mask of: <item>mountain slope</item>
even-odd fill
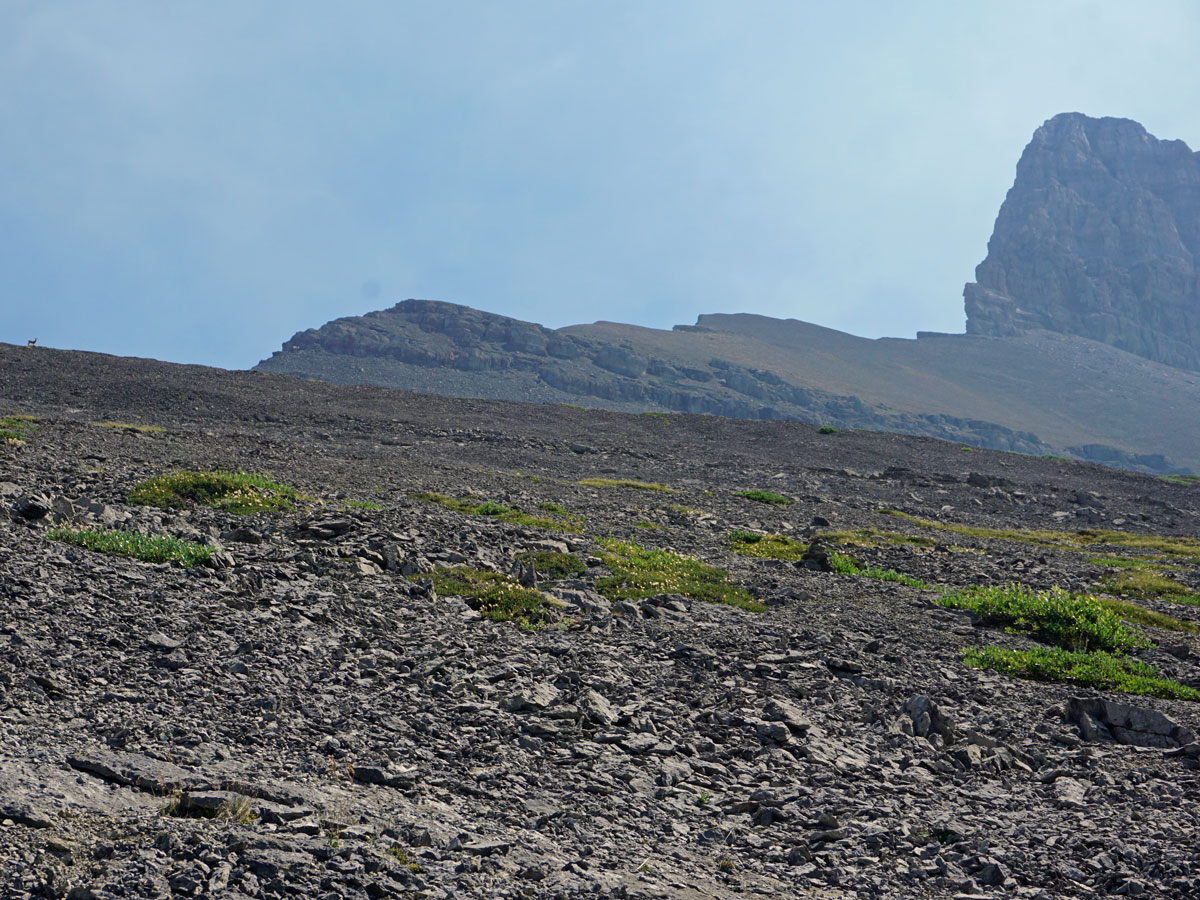
[[[926,435],[997,449],[1076,456],[1159,472],[1200,468],[1200,376],[1161,365],[1083,338],[1037,332],[1006,338],[955,336],[869,340],[800,322],[747,315],[703,315],[697,324],[666,331],[603,322],[556,330],[447,303],[409,300],[383,311],[341,319],[298,334],[255,369],[349,384],[380,384],[449,395],[581,404],[630,411],[700,412],[746,418],[787,419]]]

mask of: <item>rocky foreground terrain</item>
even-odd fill
[[[1093,465],[988,451],[930,439],[703,416],[652,416],[441,397],[75,353],[0,347],[0,417],[13,415],[17,438],[0,444],[0,598],[0,897],[641,898],[1198,897],[1200,704],[1018,679],[964,666],[961,647],[1029,647],[1032,642],[936,602],[952,587],[1013,582],[1086,591],[1144,556],[1148,537],[1194,538],[1200,528],[1200,487]],[[763,606],[756,612],[668,592],[633,601],[604,597],[612,537],[718,566]],[[165,472],[218,469],[264,472],[306,495],[292,510],[243,516],[202,506],[169,511],[129,502],[132,488]],[[469,601],[434,587],[438,569],[456,565],[516,575],[557,602],[539,631],[485,618]],[[173,535],[208,547],[208,562],[188,568],[130,560],[47,539],[62,525]],[[821,565],[735,555],[729,540],[736,529],[837,546],[866,566],[897,571],[927,588],[822,570]],[[1197,634],[1147,627],[1139,657],[1185,685],[1200,685]],[[418,496],[429,493],[554,519],[547,528],[451,509]],[[515,563],[528,550],[573,556],[579,569],[559,581]],[[1167,569],[1183,594],[1200,591],[1200,558],[1181,555]],[[1196,625],[1200,607],[1145,598],[1139,605]],[[1032,530],[1074,536],[1119,532],[1087,547]],[[770,506],[738,494],[766,490],[796,502]]]

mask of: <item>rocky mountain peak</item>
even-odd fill
[[[968,333],[1001,337],[1039,328],[1090,338],[1169,365],[1200,371],[1200,156],[1181,141],[1158,140],[1134,120],[1093,117],[1068,112],[1049,119],[1035,133],[1018,163],[1016,180],[1000,210],[985,258],[964,291]]]

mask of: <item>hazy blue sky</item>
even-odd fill
[[[607,318],[658,327],[692,322],[699,313],[744,311],[798,318],[871,337],[963,328],[962,285],[973,276],[1022,149],[1039,123],[1061,110],[1135,118],[1157,136],[1200,143],[1200,6],[1195,0],[859,3],[672,0],[405,2],[6,0],[0,6],[0,339],[242,368],[267,356],[295,331],[413,297],[442,299],[556,326]]]

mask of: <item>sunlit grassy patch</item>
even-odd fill
[[[525,563],[532,563],[538,576],[548,579],[567,578],[583,574],[587,568],[583,561],[573,554],[550,551],[529,551],[518,554],[517,559]]]
[[[1067,532],[1051,530],[992,528],[965,525],[958,523],[933,521],[895,510],[885,510],[886,514],[907,520],[924,527],[979,538],[990,538],[1043,546],[1069,549],[1111,546],[1159,552],[1164,556],[1190,559],[1200,561],[1200,539],[1149,535],[1103,529],[1084,529],[1078,532]]]
[[[796,502],[792,498],[769,491],[757,489],[738,492],[738,496],[757,502],[772,505],[777,505],[781,506],[790,505]]]
[[[16,414],[5,416],[0,416],[0,443],[9,444],[18,446],[23,445],[28,437],[40,429],[35,424],[36,418],[32,416],[23,414]]]
[[[1195,633],[1200,632],[1200,628],[1194,623],[1156,612],[1126,600],[1104,596],[1094,596],[1095,601],[1126,622],[1159,628],[1164,630]]]
[[[511,577],[500,573],[464,567],[438,569],[426,576],[411,576],[415,578],[430,577],[438,594],[461,597],[484,617],[497,621],[511,621],[526,629],[538,629],[555,620],[562,603],[538,591],[523,587]]]
[[[778,534],[763,534],[737,529],[729,534],[730,549],[736,554],[747,557],[795,561],[800,560],[808,549],[806,544]]]
[[[970,610],[980,616],[987,624],[1000,625],[1016,632],[1024,632],[1068,650],[1093,650],[1124,651],[1147,645],[1145,638],[1126,627],[1118,614],[1089,595],[1073,594],[1056,587],[1041,591],[1016,583],[1002,586],[974,586],[946,594],[939,602],[949,608]]]
[[[704,601],[726,604],[757,612],[766,610],[752,595],[732,582],[723,570],[675,553],[643,547],[633,543],[612,539],[604,539],[600,542],[604,550],[601,558],[613,574],[597,581],[596,590],[611,600],[638,600],[661,594],[673,593]]]
[[[372,511],[382,510],[381,505],[373,501],[367,500],[348,500],[345,505],[349,508]]]
[[[619,479],[595,477],[578,480],[578,484],[590,487],[619,487],[645,491],[672,492],[671,488],[663,484],[626,479]]]
[[[167,508],[183,508],[194,503],[238,514],[244,514],[291,509],[301,496],[291,487],[277,483],[268,476],[257,473],[222,471],[213,472],[183,471],[157,476],[141,483],[130,492],[129,501],[134,504]]]
[[[553,517],[531,515],[515,508],[490,500],[483,500],[473,497],[453,498],[434,492],[425,492],[416,495],[416,499],[439,505],[458,512],[492,518],[510,524],[572,532],[578,532],[577,517],[572,517],[564,509],[562,514],[555,512]]]
[[[182,540],[167,535],[145,535],[132,532],[108,529],[96,529],[53,528],[45,534],[51,540],[75,544],[89,550],[156,563],[169,563],[184,567],[189,567],[206,561],[213,551],[212,547]]]
[[[829,558],[834,571],[839,574],[855,576],[896,583],[920,589],[927,589],[928,585],[920,580],[893,570],[870,566],[862,566],[850,557],[835,551],[830,551]]]
[[[827,531],[822,534],[823,540],[832,543],[856,546],[906,545],[925,547],[932,547],[938,544],[937,540],[922,536],[916,536],[870,528],[860,528],[851,530]]]
[[[1200,596],[1190,590],[1185,586],[1158,571],[1143,568],[1122,571],[1117,575],[1104,578],[1101,582],[1101,588],[1110,593],[1141,599],[1155,599],[1173,603],[1192,605],[1200,605]]]
[[[1200,475],[1190,474],[1172,474],[1159,477],[1164,481],[1172,483],[1186,485],[1196,485],[1200,484]]]
[[[1102,690],[1110,690],[1133,694],[1194,701],[1200,700],[1200,691],[1160,675],[1155,667],[1130,658],[1101,651],[1084,652],[1067,650],[1057,647],[1036,647],[1026,650],[1014,650],[988,646],[964,648],[960,651],[965,665],[1028,679],[1071,683]]]

